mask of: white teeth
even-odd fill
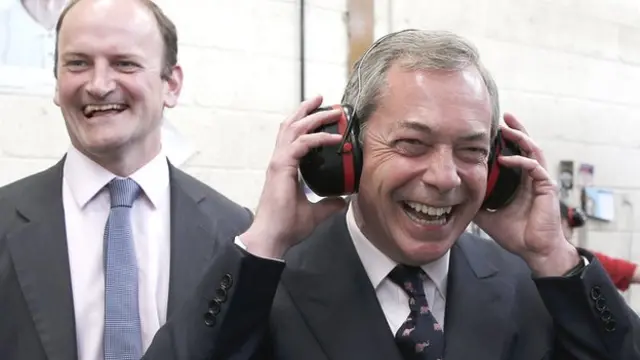
[[[434,225],[438,226],[443,225],[445,225],[448,221],[446,217],[442,217],[434,220],[429,220],[423,219],[418,217],[412,213],[406,212],[407,216],[413,220],[413,221],[423,225],[433,226]]]
[[[422,203],[407,201],[405,203],[414,210],[431,216],[440,216],[444,214],[449,214],[453,208],[451,206],[445,207],[433,207]]]
[[[86,115],[90,115],[98,111],[109,111],[113,110],[118,111],[123,110],[125,109],[125,105],[121,104],[104,104],[102,105],[89,105],[85,106],[84,110],[84,114]]]

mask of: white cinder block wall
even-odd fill
[[[612,188],[616,193],[616,221],[608,224],[591,223],[588,233],[579,236],[590,248],[640,262],[640,168],[635,163],[640,161],[640,9],[636,0],[448,0],[376,0],[376,38],[389,31],[410,27],[453,30],[472,39],[480,49],[485,62],[494,75],[501,91],[502,108],[517,115],[546,152],[551,172],[557,176],[558,161],[565,160],[595,164],[595,185]],[[185,84],[180,106],[166,113],[171,121],[193,144],[197,152],[183,168],[245,206],[254,207],[260,194],[264,170],[271,153],[279,123],[297,106],[300,96],[299,53],[299,0],[160,0],[160,4],[175,21],[181,41],[179,58],[185,70]],[[51,165],[64,153],[68,140],[61,116],[51,100],[50,90],[46,87],[35,92],[0,89],[0,184],[4,184]],[[346,0],[306,0],[306,95],[322,93],[329,103],[339,101],[347,72]],[[634,307],[640,311],[640,287],[629,294]],[[633,207],[623,205],[626,199]]]

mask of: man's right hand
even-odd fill
[[[281,124],[273,154],[267,169],[265,182],[254,220],[251,226],[240,238],[247,251],[257,256],[280,259],[288,249],[306,237],[324,220],[347,204],[343,198],[326,198],[316,203],[309,202],[298,179],[299,160],[312,149],[321,146],[338,145],[341,140],[341,135],[323,132],[311,133],[322,125],[336,122],[342,114],[340,110],[321,111],[308,115],[322,104],[322,96],[317,96],[302,103],[295,113]]]

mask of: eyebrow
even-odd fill
[[[422,133],[429,134],[433,133],[432,129],[427,125],[419,122],[404,120],[400,120],[402,121],[397,122],[395,126],[396,130],[404,129],[417,131]]]
[[[88,55],[78,52],[61,52],[60,55],[61,58],[74,57],[85,57]]]
[[[76,51],[70,51],[68,52],[61,52],[60,55],[61,58],[80,57],[85,58],[90,56],[88,54]],[[131,53],[122,53],[120,54],[116,54],[109,56],[116,59],[138,59],[140,58],[139,54]]]
[[[433,135],[433,130],[427,125],[419,122],[413,121],[403,120],[398,122],[395,128],[398,130],[401,129],[406,129],[416,131],[423,133],[427,135]],[[490,137],[486,131],[479,130],[462,136],[457,139],[459,140],[469,142],[486,140]]]

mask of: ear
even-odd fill
[[[166,80],[165,89],[164,101],[164,105],[169,108],[172,108],[176,106],[181,91],[183,80],[183,73],[182,69],[179,65],[175,65],[172,70],[172,73],[169,79]]]
[[[60,106],[59,95],[59,91],[58,86],[56,83],[55,90],[53,100],[53,101],[56,106]]]

